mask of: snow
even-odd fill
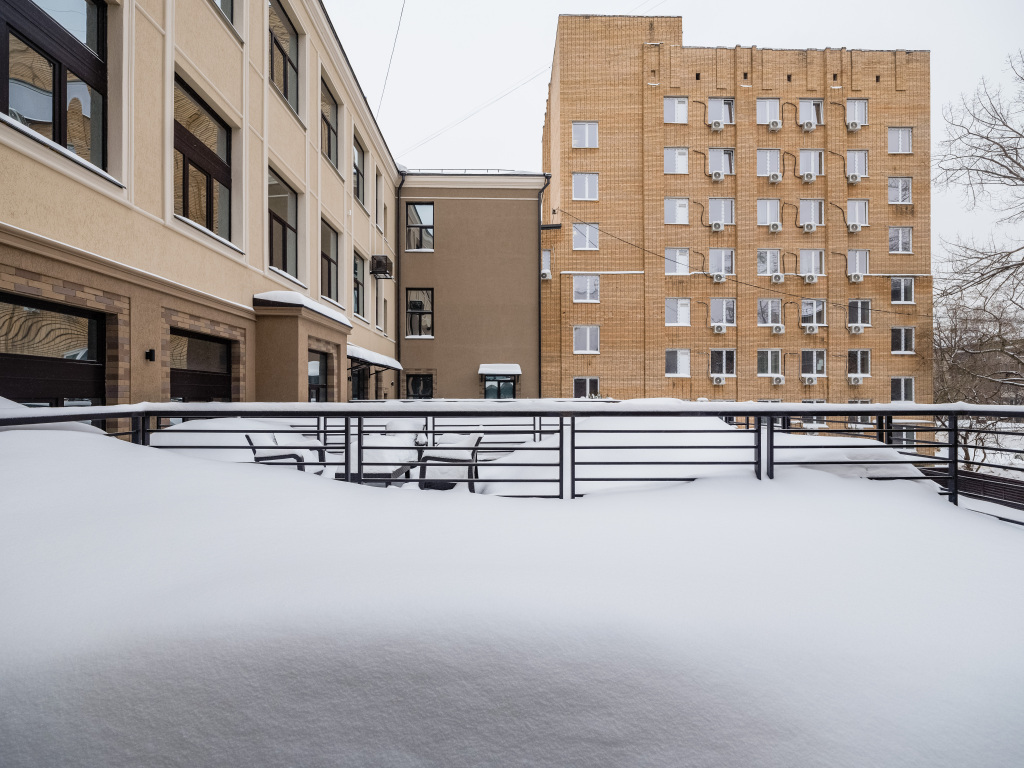
[[[0,424],[0,432],[12,429],[36,429],[66,431],[73,431],[97,434],[101,435],[105,434],[102,430],[89,424],[78,422],[56,422],[27,425],[15,427],[6,427]],[[17,412],[23,410],[27,412],[49,412],[51,409],[31,409],[27,406],[0,396],[0,416],[5,411],[12,411]]]
[[[504,499],[470,494],[359,487],[281,468],[212,462],[89,434],[20,429],[0,436],[0,741],[3,767],[368,765],[407,766],[719,766],[730,768],[909,766],[948,768],[1017,766],[1024,751],[1024,530],[956,507],[924,483],[873,481],[787,466],[774,481],[756,481],[748,467],[654,490],[591,494],[577,501]]]
[[[400,371],[403,370],[402,366],[396,359],[364,348],[351,343],[347,344],[347,357],[354,358],[373,364]]]
[[[517,364],[480,364],[478,372],[479,375],[491,374],[496,375],[522,375],[521,366]]]
[[[349,319],[342,313],[328,307],[304,295],[294,291],[280,290],[274,290],[253,295],[254,300],[262,300],[271,302],[305,307],[350,328],[354,327]]]

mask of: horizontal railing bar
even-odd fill
[[[709,449],[720,450],[737,450],[750,451],[754,446],[753,441],[749,444],[737,446],[707,445],[602,445],[594,446],[576,445],[576,451],[589,450],[701,450]]]
[[[631,466],[663,465],[676,466],[674,465],[687,466],[753,466],[757,462],[751,461],[641,461],[637,462],[623,461],[575,461],[576,466],[614,466],[618,465]]]
[[[816,460],[794,461],[783,461],[775,460],[774,465],[793,465],[797,466],[804,465],[886,465],[895,464],[904,465],[927,464],[938,464],[947,465],[951,462],[945,459],[915,459],[906,461],[896,460],[871,460],[843,461],[822,461]]]

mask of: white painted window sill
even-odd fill
[[[295,277],[284,271],[269,265],[268,270],[272,273],[280,276],[295,284],[300,286],[304,289],[308,290],[308,286]]]
[[[85,160],[67,148],[43,136],[5,114],[0,113],[0,123],[6,124],[22,134],[63,156],[81,167],[114,184],[122,189],[126,189],[126,185],[90,162]]]
[[[337,301],[326,296],[321,295],[320,298],[321,300],[342,310],[346,311],[345,307]]]
[[[433,339],[436,338],[432,335],[420,335],[412,336],[408,335],[403,338],[408,339]]]
[[[177,221],[181,222],[211,238],[223,245],[239,253],[244,255],[244,252],[230,241],[220,236],[203,226],[181,215],[175,214],[174,217]]]
[[[596,355],[600,354],[599,351],[580,351],[574,350],[573,354],[578,355]]]

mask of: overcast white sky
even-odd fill
[[[1023,45],[1024,0],[944,0],[774,1],[736,0],[726,3],[687,3],[682,0],[521,0],[501,4],[479,0],[407,0],[384,98],[377,112],[403,0],[324,0],[329,13],[396,161],[411,168],[497,168],[541,171],[541,134],[557,17],[561,13],[680,15],[683,19],[683,44],[694,46],[756,45],[765,48],[812,48],[927,49],[931,51],[933,144],[943,138],[942,105],[973,89],[982,75],[1006,82],[1006,56]],[[958,231],[986,234],[991,216],[963,213],[958,194],[933,193],[933,246],[938,256],[939,236],[952,237]],[[536,78],[436,138],[414,149],[419,143],[535,74]]]

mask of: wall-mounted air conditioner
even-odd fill
[[[772,380],[772,384],[776,386],[784,385],[785,381],[785,377],[781,375],[775,375]]]
[[[813,375],[802,375],[801,380],[802,384],[806,386],[811,386],[816,385],[817,377]]]
[[[552,274],[551,270],[545,269],[541,271],[541,280],[548,280],[552,279]]]
[[[801,178],[804,183],[813,183],[816,179],[816,175],[811,172],[807,172],[802,174]]]
[[[848,380],[850,385],[854,386],[858,386],[863,384],[863,377],[858,375],[849,375]]]
[[[723,283],[726,281],[726,277],[725,273],[721,272],[715,272],[711,274],[713,282],[718,283]]]
[[[862,225],[858,223],[849,223],[848,226],[848,231],[851,233],[857,233],[861,231]]]
[[[864,275],[858,272],[854,272],[849,275],[850,283],[862,283],[864,279]]]
[[[711,230],[714,232],[720,232],[724,230],[724,223],[719,221],[715,221],[711,223]]]
[[[712,324],[713,333],[718,334],[722,334],[726,333],[727,327],[725,324],[720,323]]]
[[[851,184],[856,184],[860,182],[862,178],[861,174],[855,173],[851,173],[847,175],[848,182]]]
[[[716,386],[720,386],[725,384],[725,377],[721,375],[712,375],[711,378],[712,384]]]
[[[803,131],[808,132],[814,131],[816,127],[816,122],[809,120],[802,123],[801,124]]]
[[[718,132],[724,130],[724,122],[721,120],[712,120],[710,123],[711,130]]]
[[[785,331],[785,326],[782,324],[776,324],[772,326],[772,334],[783,334]]]
[[[782,129],[782,121],[778,119],[773,119],[768,122],[768,127],[769,131],[776,132]]]
[[[815,233],[817,225],[812,222],[805,222],[802,226],[804,233]]]
[[[819,330],[819,326],[815,324],[809,324],[804,326],[804,330],[805,334],[811,335],[818,334]]]
[[[863,334],[865,326],[862,324],[851,324],[849,327],[850,332],[853,334]]]
[[[712,181],[716,182],[720,182],[724,180],[724,174],[721,170],[716,170],[711,173],[711,177]]]
[[[813,284],[818,282],[818,275],[814,274],[805,274],[804,277],[804,282],[807,284]]]
[[[771,222],[768,228],[770,233],[777,233],[781,231],[782,227],[781,222]]]
[[[776,273],[771,275],[771,282],[777,284],[784,283],[784,275],[780,273]]]
[[[846,123],[847,131],[854,132],[859,131],[861,127],[861,123],[855,120],[851,120]]]
[[[774,184],[782,182],[782,174],[779,172],[773,172],[768,175],[768,179],[770,183]]]

